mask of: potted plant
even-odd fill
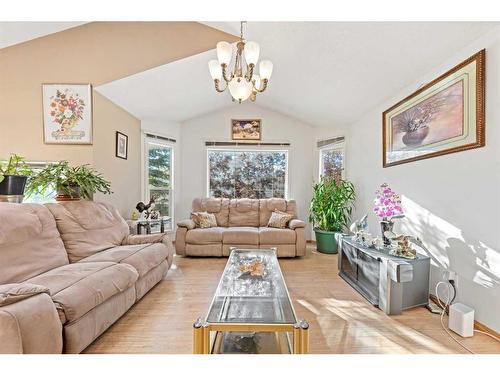
[[[390,239],[385,236],[385,232],[388,231],[392,232],[394,224],[394,219],[404,217],[401,201],[401,197],[390,188],[387,183],[383,183],[376,192],[376,196],[374,202],[375,205],[374,212],[380,219],[381,231],[384,244],[386,246],[390,245],[391,243]]]
[[[15,201],[21,203],[23,197],[27,180],[32,173],[31,169],[25,162],[22,156],[12,153],[9,159],[0,161],[0,195],[9,196],[16,196]]]
[[[83,165],[74,167],[70,166],[68,161],[61,161],[61,162],[48,165],[29,180],[27,188],[27,194],[30,195],[35,193],[46,194],[48,188],[52,187],[57,191],[56,201],[79,200],[82,198],[91,200],[94,193],[99,192],[106,194],[111,194],[110,182],[104,179],[102,175],[88,165]]]
[[[316,238],[317,250],[323,253],[337,253],[338,247],[336,236],[344,231],[349,224],[354,202],[356,196],[354,186],[352,182],[340,179],[330,178],[322,176],[319,182],[313,185],[313,196],[310,207],[310,212],[309,221],[313,224]]]

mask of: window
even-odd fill
[[[145,136],[145,181],[144,188],[146,204],[150,199],[153,196],[155,200],[155,210],[159,211],[161,216],[168,216],[173,218],[173,148],[170,142],[157,139],[151,139]]]
[[[224,150],[210,149],[207,151],[208,157],[208,193],[209,197],[240,198],[286,198],[287,194],[288,160],[288,152],[284,150],[275,151],[269,150]]]
[[[331,145],[321,148],[319,153],[320,161],[320,170],[319,172],[320,176],[333,177],[333,178],[338,177],[345,178],[345,175],[344,171],[345,167],[345,156],[344,147],[345,143],[343,142],[337,144]]]
[[[55,186],[51,185],[46,191],[45,194],[35,193],[29,197],[25,196],[23,200],[24,203],[37,203],[42,204],[47,203],[51,203],[55,202],[56,192]],[[31,167],[34,173],[37,173],[46,167],[50,163],[42,162],[26,162]]]

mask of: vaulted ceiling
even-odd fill
[[[338,124],[346,125],[355,121],[364,113],[406,86],[492,28],[494,23],[482,23],[410,22],[406,23],[270,22],[247,23],[245,30],[245,39],[257,41],[261,47],[261,58],[273,60],[274,70],[267,92],[258,95],[256,104],[299,119],[312,125],[325,126]],[[104,85],[98,89],[102,93],[140,118],[151,118],[181,121],[234,104],[227,93],[216,94],[207,67],[208,60],[216,57],[215,49]],[[239,34],[239,23],[206,23],[211,26],[233,34]]]
[[[245,38],[259,43],[261,47],[261,58],[271,59],[275,66],[267,92],[258,95],[256,104],[317,126],[346,125],[354,122],[367,111],[393,95],[491,29],[499,23],[461,22],[251,22],[245,25]],[[140,119],[181,122],[229,106],[235,106],[228,93],[216,94],[207,67],[207,61],[217,57],[213,49],[104,84],[95,89]],[[239,22],[206,22],[205,24],[234,35],[239,35]],[[158,44],[159,49],[166,47]]]

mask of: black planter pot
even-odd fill
[[[24,195],[25,186],[27,181],[27,176],[9,175],[5,175],[3,180],[0,184],[0,195]]]

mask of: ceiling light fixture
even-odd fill
[[[217,56],[218,60],[210,60],[208,63],[210,73],[214,81],[216,92],[223,92],[228,88],[233,100],[241,103],[249,98],[253,101],[255,101],[257,93],[265,92],[273,69],[272,61],[266,60],[260,61],[259,71],[260,75],[254,74],[254,70],[258,60],[260,51],[260,47],[258,43],[250,41],[245,41],[243,37],[243,27],[244,21],[240,23],[240,40],[236,45],[236,52],[234,66],[232,71],[228,73],[228,68],[231,62],[233,53],[233,47],[230,43],[223,41],[217,43]],[[220,84],[223,78],[226,84],[222,89]]]

